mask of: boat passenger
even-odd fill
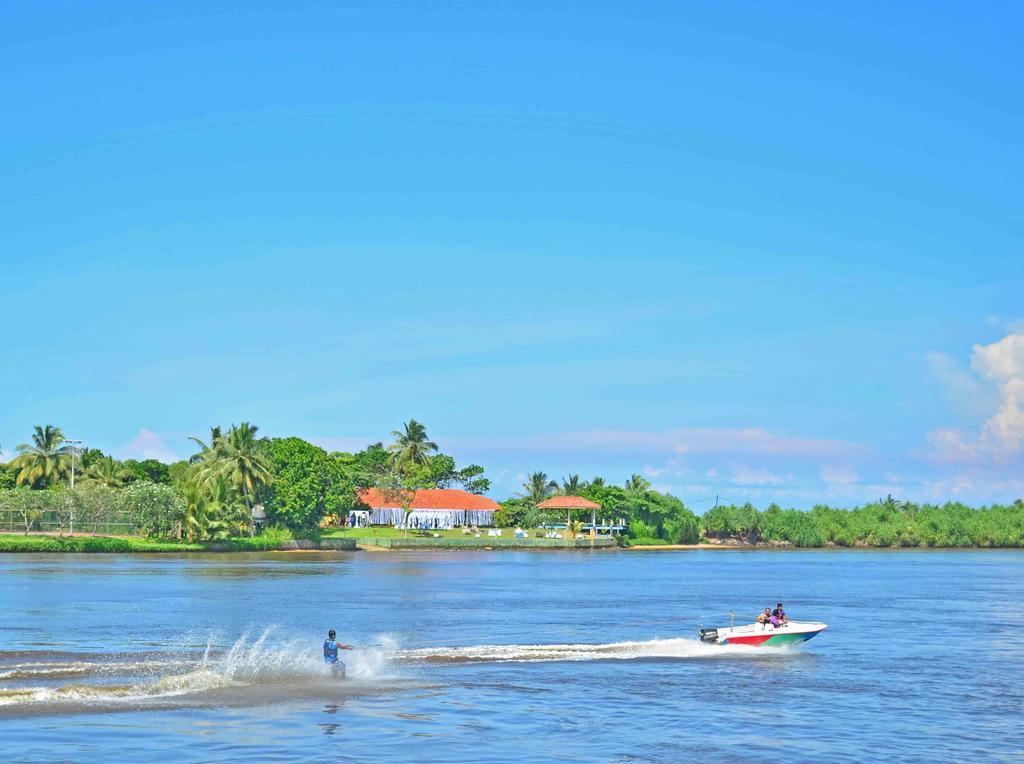
[[[771,618],[771,609],[767,606],[762,613],[757,616],[756,621],[759,624],[765,625],[769,623]]]
[[[781,626],[788,623],[788,618],[783,608],[783,603],[779,602],[771,614],[771,622],[773,626]]]
[[[345,644],[338,643],[336,640],[336,631],[332,628],[328,633],[328,639],[324,641],[323,648],[324,662],[329,666],[333,675],[343,677],[345,676],[345,663],[339,659],[338,653],[339,649],[344,650],[353,650],[352,646]]]

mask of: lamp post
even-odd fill
[[[71,471],[70,488],[72,492],[74,491],[75,479],[75,464],[77,453],[77,447],[82,444],[83,440],[65,439],[66,443],[71,444]],[[69,517],[69,532],[72,537],[73,535],[74,512],[72,503],[72,508]],[[73,503],[73,496],[71,500]]]

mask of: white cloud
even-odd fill
[[[126,444],[113,451],[121,458],[128,458],[140,460],[153,459],[167,463],[177,461],[177,455],[170,450],[162,438],[153,431],[143,428],[133,439]]]
[[[1024,437],[1024,334],[1010,334],[1000,340],[988,345],[975,344],[970,365],[981,380],[998,387],[998,401],[995,411],[988,416],[975,439],[966,438],[961,432],[951,429],[940,429],[927,434],[933,457],[946,462],[964,462],[985,459],[1004,461],[1019,454]]]
[[[784,478],[774,474],[764,469],[753,468],[743,465],[733,466],[730,482],[735,485],[752,486],[775,485],[779,485],[784,482]]]
[[[820,471],[820,477],[825,483],[847,485],[858,482],[859,476],[855,471],[847,467],[831,466],[824,466]]]

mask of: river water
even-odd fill
[[[765,756],[795,760],[1015,760],[1024,753],[1024,552],[480,552],[428,553],[300,553],[161,555],[0,555],[0,760],[211,761],[624,761],[738,760]],[[781,598],[792,618],[826,621],[830,629],[799,648],[733,648],[702,645],[695,638],[696,623],[726,624],[731,607],[743,622]],[[336,680],[324,670],[320,645],[328,628],[359,648],[345,654],[349,678]]]

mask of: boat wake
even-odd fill
[[[374,645],[344,653],[348,673],[344,682],[333,676],[323,662],[317,638],[280,638],[273,627],[256,636],[244,635],[227,648],[216,648],[211,641],[203,648],[189,647],[178,650],[142,653],[77,653],[50,651],[0,652],[0,717],[25,714],[48,714],[212,705],[258,705],[295,698],[318,698],[336,700],[354,696],[433,686],[423,680],[428,674],[415,668],[429,665],[518,662],[725,659],[752,657],[770,659],[767,651],[741,646],[725,648],[681,638],[594,644],[534,644],[404,647],[389,637],[379,637]],[[784,650],[772,650],[770,656],[779,656]]]
[[[695,639],[673,638],[600,644],[543,644],[483,645],[443,648],[400,649],[395,652],[395,658],[403,661],[441,664],[515,662],[669,660],[694,659],[713,659],[764,656],[765,652],[755,648],[737,647],[723,651],[722,647],[705,644]]]

